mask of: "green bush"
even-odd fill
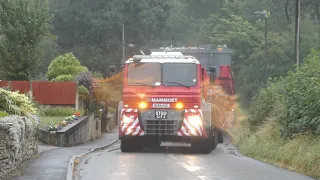
[[[250,113],[248,120],[250,127],[250,131],[254,131],[261,125],[265,123],[268,119],[269,118],[275,118],[277,119],[282,117],[286,110],[285,111],[284,99],[283,88],[281,84],[283,80],[280,80],[274,79],[270,81],[270,85],[266,88],[260,90],[259,94],[253,98],[252,103],[249,109],[249,115]]]
[[[320,57],[319,55],[320,51],[313,50],[311,54],[304,60],[304,65],[300,67],[299,71],[295,73],[291,73],[284,79],[286,95],[285,102],[288,110],[285,117],[280,119],[281,128],[281,132],[283,136],[288,137],[294,137],[302,133],[310,133],[316,135],[320,135],[320,100],[319,102],[320,94]]]
[[[264,161],[276,164],[310,176],[320,178],[319,168],[320,166],[320,142],[319,138],[320,134],[320,64],[320,51],[313,50],[311,54],[304,60],[304,64],[295,72],[291,72],[284,78],[270,82],[269,86],[263,89],[254,97],[249,110],[249,118],[234,132],[235,142],[241,152],[246,155]]]
[[[59,56],[52,61],[48,68],[48,70],[46,74],[49,81],[54,81],[71,80],[69,79],[75,80],[76,76],[80,74],[82,72],[88,71],[88,69],[84,66],[81,65],[79,60],[71,53],[69,53]],[[63,76],[64,77],[59,77],[59,76]]]
[[[64,82],[75,81],[75,77],[69,74],[67,75],[60,75],[56,77],[56,78],[51,81],[55,82]]]
[[[5,117],[10,115],[8,113],[4,111],[0,111],[0,117]]]
[[[81,85],[79,87],[79,94],[85,96],[89,95],[89,91],[85,86]]]
[[[48,107],[43,109],[44,116],[69,116],[74,114],[77,110],[75,108],[71,107]]]
[[[259,94],[254,98],[249,111],[249,119],[250,129],[254,130],[268,120],[268,118],[272,118],[277,119],[280,125],[280,130],[282,137],[291,138],[303,133],[309,133],[320,136],[320,100],[319,102],[320,94],[320,57],[319,55],[320,51],[313,50],[311,54],[304,60],[304,63],[297,72],[290,72],[287,77],[281,79],[276,82],[272,82],[267,88],[261,90]]]
[[[5,90],[1,88],[0,89],[0,111],[5,111],[9,114],[11,115],[12,114],[17,115],[28,116],[31,114],[38,114],[39,112],[37,108],[35,106],[33,102],[28,96],[23,94],[19,94],[18,92],[13,92]]]
[[[93,77],[99,79],[103,79],[103,74],[99,71],[95,71],[93,72],[92,73]]]

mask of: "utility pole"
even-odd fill
[[[267,73],[268,69],[267,56],[267,37],[268,31],[267,32],[268,19],[269,15],[270,17],[270,12],[268,12],[265,10],[261,12],[260,11],[256,11],[255,14],[259,14],[264,15],[265,23],[265,31],[264,40],[265,42],[264,53],[265,67],[264,76],[266,83],[267,86],[268,75],[268,71]]]
[[[300,53],[300,0],[296,0],[296,4],[295,21],[295,50],[296,62],[297,70],[299,69]]]
[[[124,22],[122,25],[122,44],[123,48],[121,65],[123,65],[125,62],[125,35],[124,26]]]
[[[264,52],[265,60],[265,70],[264,74],[266,79],[266,84],[267,86],[268,76],[268,71],[267,73],[268,69],[267,52],[267,32],[268,34],[267,28],[268,18],[268,14],[266,14],[265,17],[265,48]]]

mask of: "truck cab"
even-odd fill
[[[192,56],[185,56],[179,52],[156,52],[149,55],[136,55],[126,61],[123,70],[123,95],[118,117],[119,125],[119,137],[121,140],[121,151],[126,152],[133,151],[137,149],[150,146],[157,147],[166,142],[182,142],[191,145],[192,149],[205,153],[210,153],[217,145],[217,139],[214,127],[211,123],[211,104],[206,100],[204,84],[209,82],[209,76],[198,60]]]

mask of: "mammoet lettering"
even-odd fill
[[[151,102],[177,102],[177,98],[151,98]],[[150,102],[150,99],[149,100]]]

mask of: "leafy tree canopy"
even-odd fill
[[[250,124],[251,130],[256,130],[261,125],[272,118],[276,119],[280,126],[280,131],[283,137],[290,138],[302,133],[311,133],[315,135],[320,135],[320,123],[319,119],[320,115],[319,111],[320,105],[318,98],[320,94],[318,90],[320,87],[320,61],[319,50],[312,50],[311,54],[305,59],[304,63],[297,72],[290,71],[287,77],[277,79],[275,78],[268,83],[270,83],[268,87],[263,89],[254,97],[250,110],[249,122]]]
[[[45,35],[49,34],[49,25],[51,18],[49,13],[47,4],[40,0],[21,0],[17,1],[5,0],[1,0],[0,3],[0,70],[6,80],[27,80],[35,75],[41,62],[42,50],[40,43]]]
[[[89,70],[86,67],[81,65],[78,59],[71,53],[68,53],[63,55],[59,56],[52,61],[48,68],[47,74],[46,74],[49,81],[54,81],[58,82],[65,81],[75,81],[75,79],[81,72],[85,72]]]
[[[123,22],[125,25],[125,34],[126,44],[132,43],[136,46],[141,46],[149,42],[152,38],[160,37],[165,27],[169,12],[171,8],[170,0],[142,0],[138,1],[126,0],[102,0],[94,1],[82,0],[66,2],[64,1],[55,1],[51,0],[51,10],[55,17],[54,24],[54,32],[57,36],[58,44],[65,50],[69,52],[72,51],[87,68],[105,72],[109,66],[116,62],[120,63],[121,58],[122,36],[121,32]]]

